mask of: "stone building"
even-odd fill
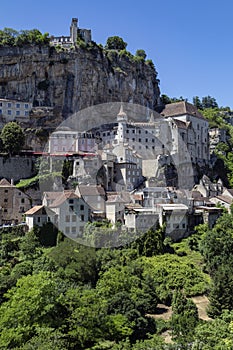
[[[167,119],[167,120],[170,125],[171,134],[172,138],[171,141],[174,146],[173,153],[179,153],[179,161],[184,157],[184,148],[186,147],[192,163],[202,165],[209,164],[209,136],[208,132],[209,128],[209,123],[202,115],[195,106],[185,101],[181,101],[176,103],[167,104],[160,112],[163,117]]]
[[[91,132],[80,132],[72,130],[68,127],[63,127],[58,129],[51,134],[49,138],[48,147],[48,152],[53,154],[54,153],[59,154],[57,153],[65,154],[63,153],[93,152],[96,150],[96,143],[94,137]]]
[[[79,37],[86,43],[90,42],[92,40],[91,35],[91,30],[87,29],[79,28],[78,25],[78,18],[72,18],[70,29],[70,35],[68,36],[60,36],[56,37],[52,36],[51,39],[51,44],[54,45],[60,45],[64,47],[68,48],[72,46],[75,46],[78,38]]]
[[[90,210],[88,204],[79,196],[73,191],[69,190],[65,191],[53,201],[49,208],[57,214],[57,221],[58,229],[66,235],[71,238],[75,238],[81,236],[84,229],[85,224],[89,221],[90,215]]]
[[[29,230],[36,226],[42,227],[45,224],[49,222],[56,224],[56,213],[42,205],[38,205],[40,206],[35,206],[27,211],[25,214],[25,220]]]
[[[5,224],[14,223],[18,223],[22,221],[24,213],[31,208],[30,198],[25,194],[14,186],[13,183],[8,182],[5,178],[0,181],[0,206],[2,209],[2,223]]]
[[[7,123],[11,121],[16,121],[25,122],[29,120],[29,113],[32,108],[32,103],[18,100],[8,99],[0,99],[0,125],[3,126]]]

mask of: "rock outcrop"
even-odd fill
[[[98,46],[94,44],[92,46],[84,48],[78,48],[65,52],[59,52],[53,47],[46,46],[0,47],[0,98],[7,98],[23,100],[32,102],[34,107],[51,107],[54,111],[50,111],[48,115],[54,115],[59,121],[78,111],[87,107],[101,103],[119,101],[136,103],[154,109],[159,104],[160,92],[158,84],[157,73],[151,64],[143,62],[135,62],[125,54],[121,55],[113,51],[106,52]],[[36,119],[36,112],[34,116]]]

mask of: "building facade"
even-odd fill
[[[32,103],[28,102],[18,101],[20,100],[4,99],[0,99],[0,122],[1,124],[5,124],[12,121],[28,121],[29,117],[29,113],[32,108]]]
[[[64,47],[69,48],[76,45],[78,37],[79,38],[81,38],[85,43],[89,43],[92,39],[91,34],[91,30],[87,29],[79,28],[78,25],[78,18],[72,18],[71,24],[70,27],[70,35],[68,36],[60,36],[56,37],[52,36],[51,39],[51,44],[54,45],[60,45]]]

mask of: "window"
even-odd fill
[[[9,115],[11,115],[11,110],[8,110],[7,113]]]
[[[23,197],[21,200],[21,203],[25,203],[25,199]]]
[[[20,108],[20,104],[18,102],[16,105],[16,108]]]
[[[76,222],[76,215],[72,215],[72,222]]]
[[[0,102],[0,106],[2,106],[2,102]]]
[[[84,215],[81,215],[81,221],[82,221],[86,220],[84,219]]]
[[[29,112],[27,111],[25,111],[25,116],[28,116],[29,114]]]
[[[16,116],[19,116],[20,115],[20,111],[18,109],[16,112]]]
[[[84,205],[80,205],[80,210],[83,211],[84,209]]]
[[[4,202],[7,203],[8,201],[7,197],[6,199],[5,197]]]
[[[70,227],[66,227],[65,229],[65,233],[68,234],[70,233]]]
[[[73,199],[70,199],[69,202],[71,204],[73,204],[74,200],[73,202]]]
[[[138,141],[141,142],[141,138],[140,137]]]
[[[66,215],[65,220],[66,222],[70,222],[70,215]]]
[[[5,207],[4,212],[5,213],[7,213],[7,209]]]
[[[26,110],[29,106],[28,104],[25,104],[25,105]]]
[[[0,115],[2,115],[2,110],[0,108]]]
[[[7,105],[9,109],[11,107],[11,103],[9,103]]]
[[[148,139],[146,137],[145,142],[148,142]]]
[[[8,193],[8,190],[4,190],[5,193]]]
[[[76,227],[74,227],[76,226],[72,227],[71,231],[72,229],[72,234],[75,234],[76,232]]]
[[[38,217],[37,220],[37,221],[39,224],[41,220],[40,219],[42,218]]]

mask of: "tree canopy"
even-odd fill
[[[47,44],[50,42],[49,35],[48,33],[42,34],[38,29],[26,30],[17,31],[11,28],[5,28],[2,30],[0,30],[0,46],[21,46],[27,44],[31,44],[38,45]]]
[[[1,132],[1,137],[3,145],[4,150],[10,153],[11,154],[17,153],[23,148],[25,140],[25,137],[22,128],[15,122],[8,122],[3,128]]]
[[[127,44],[121,37],[117,36],[111,36],[113,37],[109,37],[106,42],[105,49],[110,50],[122,50],[126,49],[127,45]]]

